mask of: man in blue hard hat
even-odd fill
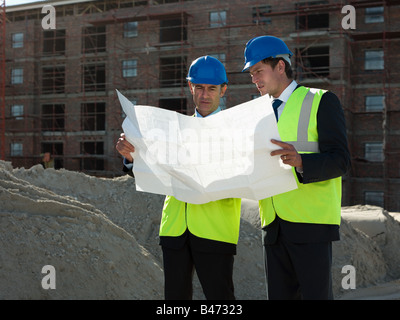
[[[281,141],[272,140],[277,146],[277,150],[271,152],[271,156],[280,156],[284,164],[291,165],[299,189],[264,199],[259,201],[259,206],[263,237],[266,277],[269,299],[333,299],[331,270],[332,258],[332,241],[339,240],[339,229],[341,214],[341,177],[349,170],[350,162],[344,114],[339,99],[331,92],[320,89],[309,88],[299,85],[293,78],[290,59],[293,54],[281,39],[271,36],[261,36],[250,40],[246,45],[244,54],[245,64],[243,71],[249,71],[252,80],[262,96],[267,94],[271,97]]]
[[[163,259],[165,286],[165,299],[170,300],[192,299],[192,287],[193,273],[195,269],[207,299],[220,300],[235,299],[233,280],[233,266],[239,234],[240,221],[241,199],[233,198],[224,199],[203,204],[194,204],[182,202],[171,196],[167,196],[164,203],[159,233],[163,254]],[[224,65],[217,59],[210,56],[204,56],[197,59],[191,64],[187,78],[189,87],[196,107],[194,116],[201,118],[214,115],[221,110],[219,104],[227,89],[228,81]],[[122,135],[117,144],[116,148],[124,158],[125,168],[132,168],[133,159],[130,153],[134,151],[134,147]]]

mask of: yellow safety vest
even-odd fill
[[[199,237],[207,239],[230,243],[237,244],[239,236],[241,205],[241,199],[237,198],[230,198],[213,201],[203,204],[192,204],[183,202],[172,196],[166,196],[163,209],[159,233],[160,236],[171,236],[176,237],[181,235],[188,229],[193,234]]]
[[[300,183],[295,172],[295,168],[292,168],[294,177],[296,178],[298,189],[264,199],[259,201],[259,208],[262,227],[270,224],[275,218],[276,214],[282,219],[290,222],[324,224],[340,225],[341,209],[341,196],[342,178],[340,177],[324,181],[305,184]],[[303,87],[298,87],[291,95],[286,104],[278,123],[278,130],[282,141],[293,144],[299,153],[319,153],[317,123],[317,113],[322,95],[327,91],[319,89],[314,89]]]
[[[237,244],[239,235],[240,221],[241,199],[235,198],[231,198],[213,201],[203,204],[196,204],[186,203],[178,200],[172,196],[167,196],[164,203],[159,235],[162,236],[172,236],[174,237],[182,235],[188,227],[190,233],[202,238],[230,243]]]

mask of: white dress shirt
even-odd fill
[[[278,108],[278,119],[279,119],[282,113],[286,103],[291,95],[298,85],[296,81],[294,79],[289,85],[281,94],[277,99],[281,100],[282,102],[282,103]],[[270,98],[274,99],[273,97]]]

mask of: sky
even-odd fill
[[[43,1],[41,0],[6,0],[6,6],[11,6],[16,5],[29,3]]]

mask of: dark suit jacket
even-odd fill
[[[339,100],[336,95],[328,91],[322,96],[317,115],[317,127],[319,138],[319,145],[320,153],[310,154],[302,154],[303,170],[303,175],[298,174],[299,182],[306,184],[335,178],[346,174],[350,167],[350,155],[348,147],[347,137],[344,113]],[[282,220],[278,217],[269,225],[263,228],[263,244],[274,244],[279,232],[291,242],[300,243],[306,243],[332,241],[339,240],[339,226],[333,225],[312,224],[302,223],[294,223]]]

